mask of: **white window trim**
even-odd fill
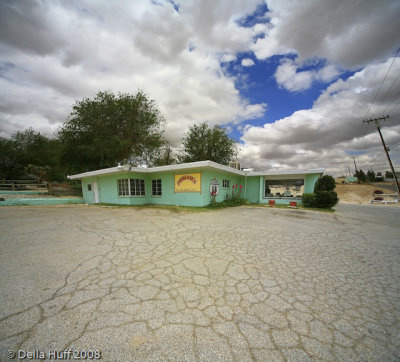
[[[127,197],[132,197],[136,198],[141,197],[146,197],[146,188],[145,181],[144,179],[132,178],[125,178],[123,179],[118,179],[117,182],[117,189],[118,197],[126,198]],[[131,195],[131,180],[134,180],[132,179],[142,180],[144,183],[144,195]],[[120,195],[119,182],[119,181],[126,180],[128,181],[128,195]]]

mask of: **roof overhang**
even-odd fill
[[[279,171],[275,170],[258,172],[237,170],[227,166],[222,165],[212,161],[200,161],[196,162],[162,166],[149,168],[137,167],[133,167],[129,165],[120,166],[81,173],[69,176],[66,177],[71,180],[76,180],[90,177],[94,177],[104,175],[116,174],[129,172],[142,173],[154,173],[189,170],[200,169],[212,169],[242,176],[282,176],[316,174],[321,174],[325,171],[323,168],[308,170],[291,170]]]
[[[182,170],[203,169],[205,168],[210,169],[214,169],[239,175],[243,175],[246,174],[242,171],[238,170],[210,161],[199,161],[195,162],[180,164],[163,166],[148,168],[139,167],[135,167],[128,165],[120,166],[98,170],[67,176],[68,179],[73,180],[99,176],[102,175],[114,174],[130,172],[141,173],[152,173],[178,171]]]
[[[123,165],[125,166],[120,166],[109,168],[86,172],[69,176],[68,174],[67,179],[74,180],[81,179],[90,177],[94,177],[102,175],[112,174],[123,173],[128,171],[132,168],[128,165]]]
[[[316,174],[321,175],[323,174],[325,169],[323,168],[317,168],[319,169],[299,170],[269,170],[257,172],[254,172],[248,173],[248,176],[261,176],[270,177],[289,176],[303,176],[311,174]]]

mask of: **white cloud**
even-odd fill
[[[374,104],[369,105],[389,66],[389,59],[385,64],[367,65],[386,57],[398,44],[400,4],[397,0],[370,1],[354,0],[267,1],[269,11],[266,15],[268,22],[242,28],[237,21],[256,10],[259,0],[241,1],[184,0],[178,3],[179,11],[168,1],[155,3],[144,0],[120,0],[116,3],[102,0],[43,1],[34,0],[26,2],[0,1],[0,136],[8,135],[17,130],[29,127],[50,134],[66,120],[75,101],[94,96],[100,90],[134,93],[140,88],[156,101],[166,120],[166,136],[175,146],[192,122],[208,120],[211,125],[237,125],[243,132],[242,163],[258,168],[272,167],[293,168],[324,166],[333,160],[342,162],[347,150],[362,150],[381,147],[372,125],[359,127],[368,109],[373,117],[389,109],[393,119],[400,116],[397,102],[400,89],[398,83],[386,94],[387,87],[376,97]],[[239,93],[237,84],[245,83],[250,94],[252,84],[240,67],[237,75],[228,75],[226,63],[234,61],[253,50],[257,59],[264,60],[275,55],[296,55],[296,60],[287,58],[281,61],[274,74],[279,86],[293,92],[306,90],[315,82],[333,82],[344,69],[362,69],[347,80],[337,80],[325,90],[310,109],[300,110],[287,117],[259,128],[242,122],[263,117],[267,109],[268,98],[253,104]],[[388,121],[383,130],[389,144],[398,141],[399,127]],[[397,61],[385,83],[390,85],[400,70]],[[379,162],[366,154],[359,159],[367,165]],[[242,61],[242,66],[250,66],[253,61],[250,56]],[[269,67],[277,63],[270,61],[263,63]]]
[[[255,64],[253,60],[249,58],[246,58],[242,59],[242,63],[241,61],[242,66],[249,67],[253,66]]]
[[[382,148],[380,139],[374,126],[363,124],[363,119],[371,118],[380,116],[389,110],[391,119],[383,124],[382,132],[388,145],[398,144],[400,140],[400,125],[396,121],[400,116],[400,106],[398,102],[398,95],[400,91],[400,82],[395,82],[400,71],[400,59],[396,58],[383,86],[377,97],[375,97],[377,88],[386,74],[393,59],[389,58],[386,62],[373,65],[369,65],[346,80],[339,80],[329,86],[314,103],[312,108],[296,111],[290,116],[265,125],[261,127],[249,125],[245,126],[242,139],[243,143],[240,160],[243,165],[259,168],[272,168],[277,165],[282,168],[305,168],[328,167],[331,172],[341,173],[350,153],[370,152],[360,156],[357,165],[365,170],[372,166],[375,170],[388,169],[386,161],[379,152]],[[400,165],[400,158],[399,149],[393,149],[392,157],[396,165]],[[375,98],[374,104],[370,102]]]
[[[179,4],[179,13],[169,1],[157,4],[146,1],[119,1],[118,5],[105,1],[86,1],[56,2],[36,1],[15,3],[2,1],[0,8],[0,81],[0,113],[1,135],[9,134],[19,129],[31,126],[48,134],[52,132],[66,120],[75,102],[85,97],[92,97],[100,90],[134,93],[140,88],[156,100],[166,120],[166,137],[175,144],[193,122],[207,120],[212,124],[236,124],[255,116],[262,116],[266,108],[266,103],[252,104],[242,98],[235,86],[235,78],[226,74],[221,66],[220,61],[232,61],[236,59],[235,52],[247,50],[254,34],[253,29],[240,27],[235,20],[254,11],[258,1],[234,2],[186,1]]]
[[[315,57],[328,59],[329,62],[348,68],[356,68],[377,60],[382,60],[389,56],[394,48],[398,47],[398,35],[400,31],[400,3],[396,0],[371,1],[359,0],[348,1],[344,0],[333,1],[328,0],[292,1],[266,0],[269,11],[267,15],[270,20],[270,28],[266,29],[264,38],[258,38],[256,42],[252,47],[258,59],[265,59],[274,55],[294,53],[298,54],[300,61]]]
[[[275,73],[275,78],[279,86],[283,87],[290,91],[299,91],[307,89],[311,87],[313,81],[318,81],[329,82],[340,74],[340,71],[333,65],[327,65],[320,69],[316,70],[298,71],[299,65],[294,61],[290,59],[284,59],[281,64],[277,69]]]
[[[227,53],[228,54],[223,54],[221,58],[221,62],[227,62],[225,63],[235,61],[237,59],[236,55]]]

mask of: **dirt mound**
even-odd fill
[[[386,194],[392,194],[396,193],[390,188],[384,186],[386,185],[382,185],[354,184],[348,184],[344,185],[337,185],[335,190],[338,194],[339,202],[347,203],[366,204],[370,204],[370,202],[373,198],[372,195],[374,191],[378,189],[382,191]]]

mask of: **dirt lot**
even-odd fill
[[[393,189],[390,184],[377,185],[361,184],[349,184],[343,185],[337,184],[335,190],[338,195],[340,203],[368,204],[370,204],[370,202],[373,198],[372,197],[373,192],[378,189],[388,194],[392,194],[394,193]]]

